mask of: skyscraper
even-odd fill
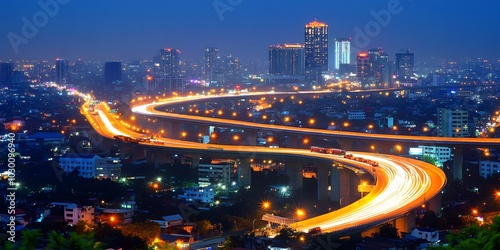
[[[324,23],[318,22],[316,20],[305,25],[305,75],[306,83],[311,84],[319,84],[323,83],[322,73],[325,71],[328,71],[328,26]]]
[[[231,56],[233,55],[228,55],[225,60],[223,65],[225,70],[224,73],[224,83],[235,84],[239,83],[241,82],[241,78],[239,60],[238,58]]]
[[[350,39],[340,38],[336,38],[334,39],[335,45],[335,59],[334,64],[335,70],[339,71],[340,69],[340,65],[343,64],[350,64]]]
[[[122,79],[122,69],[121,62],[107,62],[106,61],[104,70],[105,78],[105,82],[107,85],[115,83],[121,83]]]
[[[156,65],[159,69],[157,73],[161,77],[180,77],[181,73],[180,50],[169,48],[161,49],[159,57],[157,57]]]
[[[215,80],[215,74],[217,73],[219,65],[218,61],[219,59],[218,52],[218,48],[213,47],[209,47],[205,49],[204,58],[204,70],[203,72],[204,76],[204,80],[210,84],[214,82]]]
[[[64,59],[57,58],[56,61],[56,69],[55,82],[60,85],[65,85],[67,82],[67,72],[68,66],[67,61],[63,60]]]
[[[390,73],[388,67],[389,69],[389,65],[388,54],[381,48],[376,48],[374,49],[370,49],[368,53],[369,59],[369,72],[370,77],[373,77],[373,84],[377,85],[377,87],[389,87],[390,83],[389,82]]]
[[[284,44],[283,46],[279,45],[271,45],[269,48],[269,74],[272,75],[304,75],[304,46],[299,44]]]
[[[357,80],[360,84],[362,86],[368,82],[370,74],[369,59],[368,53],[364,52],[360,52],[357,57],[356,62],[356,76]]]
[[[409,49],[406,49],[406,50],[398,52],[395,54],[396,58],[396,67],[397,75],[398,79],[403,80],[409,80],[412,76],[413,78],[414,60],[414,53],[411,53]]]
[[[7,87],[12,87],[13,81],[13,67],[11,63],[0,63],[0,88]]]

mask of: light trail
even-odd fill
[[[443,171],[430,164],[416,160],[394,156],[359,152],[349,152],[356,156],[376,161],[380,164],[373,173],[373,166],[336,156],[314,153],[304,149],[286,148],[270,148],[251,146],[213,145],[223,150],[215,153],[251,153],[257,156],[287,156],[301,157],[309,159],[316,158],[327,159],[358,167],[375,176],[376,182],[371,192],[359,200],[347,206],[332,212],[293,223],[292,228],[307,232],[310,228],[321,227],[323,231],[339,231],[363,225],[371,225],[377,222],[396,218],[419,206],[424,202],[425,198],[429,199],[439,193],[446,183],[446,178]],[[93,126],[101,135],[112,139],[115,135],[124,135],[134,137],[142,137],[140,133],[130,132],[117,121],[114,117],[99,109],[97,118],[99,126]],[[202,150],[211,153],[206,144],[171,139],[161,138],[165,145],[161,145],[150,143],[139,143],[143,146],[161,147],[190,150]],[[256,128],[263,128],[269,124],[252,124]],[[183,98],[176,101],[181,102],[190,98]],[[86,111],[85,116],[93,116]],[[196,119],[192,117],[188,119]]]
[[[159,107],[186,102],[199,101],[222,98],[235,97],[251,97],[265,94],[270,95],[304,95],[332,93],[327,91],[305,91],[303,92],[280,92],[248,93],[237,95],[202,96],[180,97],[163,100],[152,103],[139,105],[132,108],[132,112],[139,115],[144,115],[149,117],[162,118],[174,120],[180,120],[195,123],[200,123],[241,128],[256,128],[281,132],[317,136],[333,136],[341,138],[364,139],[370,139],[375,141],[414,142],[435,145],[464,145],[476,147],[491,145],[500,145],[500,138],[471,138],[449,137],[416,136],[410,135],[378,134],[330,130],[310,128],[300,128],[288,126],[271,124],[265,124],[265,126],[261,126],[256,123],[219,118],[198,116],[192,115],[163,112],[155,109]]]

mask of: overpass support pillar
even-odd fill
[[[287,147],[290,148],[297,148],[298,142],[297,144],[298,137],[293,135],[287,135],[286,144]]]
[[[415,211],[413,210],[406,214],[402,217],[395,219],[392,224],[393,224],[394,227],[397,228],[400,235],[401,237],[401,233],[408,233],[416,226],[415,223],[415,219],[416,219],[415,215]]]
[[[144,149],[144,153],[147,161],[149,163],[155,163],[155,153],[150,150],[146,149]]]
[[[159,168],[160,166],[160,164],[165,164],[170,163],[172,162],[170,157],[165,152],[157,151],[152,152],[148,151],[148,156],[150,155],[151,155],[153,163],[154,161],[154,166],[155,168]],[[149,161],[149,157],[148,157],[148,161]]]
[[[199,167],[201,155],[197,154],[194,154],[192,155],[191,168],[195,168],[197,169]]]
[[[287,176],[289,177],[290,183],[291,188],[295,191],[301,190],[303,187],[303,164],[295,162],[286,162],[285,165],[285,171]]]
[[[250,187],[251,183],[251,172],[250,159],[239,159],[237,165],[237,174],[238,174],[237,178],[239,187]]]
[[[453,157],[453,178],[456,180],[462,180],[462,176],[463,170],[462,172],[463,158],[463,148],[460,148],[456,147],[452,149]]]
[[[168,138],[175,139],[180,139],[181,137],[181,125],[180,123],[170,122],[166,122],[164,123],[164,127],[163,129],[165,132],[164,136]]]
[[[442,195],[440,191],[438,194],[437,194],[431,199],[427,201],[425,201],[427,204],[429,210],[431,210],[435,212],[437,216],[440,216],[441,214],[441,207]]]
[[[317,167],[317,178],[318,182],[317,183],[317,188],[318,192],[317,194],[318,200],[323,201],[329,200],[328,199],[328,181],[329,167],[324,165],[320,165],[318,166]]]
[[[132,157],[134,161],[137,160],[142,159],[147,157],[146,152],[146,150],[144,148],[140,147],[134,147],[132,153],[133,157]]]
[[[99,143],[95,142],[95,144],[92,139],[91,142],[93,145],[93,146],[102,150],[104,154],[110,154],[111,152],[110,148],[114,147],[115,140],[106,138],[105,138]]]
[[[131,151],[130,147],[128,147],[121,143],[119,148],[120,150],[120,159],[122,160],[126,158],[126,157]]]
[[[331,200],[339,203],[339,208],[350,204],[359,198],[357,190],[357,186],[359,182],[359,178],[355,173],[350,170],[340,167],[334,165],[331,169],[330,174],[331,191],[330,196]]]
[[[256,146],[257,144],[257,131],[253,130],[245,130],[245,134],[247,138],[247,144],[250,146]]]

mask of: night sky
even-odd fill
[[[377,21],[369,12],[388,11],[388,3],[398,4],[399,13],[391,14],[390,22],[379,30],[373,30],[364,45],[353,40],[353,45],[363,50],[382,46],[394,61],[394,52],[404,48],[411,48],[417,59],[428,59],[432,57],[458,59],[470,57],[500,58],[500,19],[499,15],[500,1],[492,0],[477,1],[425,0],[255,0],[150,0],[146,1],[116,0],[60,0],[59,10],[44,20],[43,8],[34,0],[0,1],[0,61],[27,59],[44,59],[53,60],[58,57],[69,59],[106,60],[152,59],[159,49],[169,47],[181,49],[181,59],[202,59],[204,47],[211,46],[219,47],[221,55],[232,54],[244,62],[260,59],[267,60],[267,47],[271,44],[304,43],[304,24],[316,19],[329,24],[331,45],[335,37],[356,37],[355,27],[365,30],[366,25]],[[22,37],[23,17],[31,21],[38,15],[40,27],[19,45],[17,53],[9,40],[9,34]],[[230,9],[219,15],[213,3]],[[52,2],[57,0],[41,0],[41,2]]]

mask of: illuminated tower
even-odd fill
[[[406,50],[399,52],[396,53],[396,65],[397,75],[398,79],[403,80],[409,80],[412,76],[413,78],[414,60],[414,53],[411,53],[409,49],[406,49]]]
[[[57,58],[56,61],[56,69],[55,82],[60,85],[65,85],[67,82],[67,61],[63,60],[64,59]]]
[[[210,47],[205,49],[204,54],[204,80],[209,83],[209,84],[214,82],[215,80],[215,74],[217,73],[218,69],[218,62],[219,58],[218,53],[218,48]]]
[[[165,48],[167,49],[161,49],[157,64],[158,64],[159,70],[159,76],[164,77],[180,77],[181,73],[180,50],[169,48]]]
[[[304,46],[299,44],[286,44],[282,46],[280,45],[271,45],[269,48],[269,75],[304,75]]]
[[[306,83],[313,84],[319,84],[323,83],[322,73],[328,70],[328,26],[324,23],[319,22],[316,20],[305,25],[305,75]]]
[[[343,64],[350,64],[350,41],[349,39],[341,38],[337,38],[333,41],[335,41],[335,59],[334,64],[335,70],[339,71],[340,69],[340,65]]]
[[[373,81],[372,83],[376,85],[376,87],[380,87],[389,86],[389,81],[390,73],[388,68],[389,66],[388,54],[384,52],[382,48],[376,48],[374,49],[370,49],[368,53],[369,59],[369,76],[372,77]]]
[[[360,52],[357,57],[356,64],[356,76],[357,80],[362,86],[368,82],[370,74],[369,59],[368,53],[364,52]]]

